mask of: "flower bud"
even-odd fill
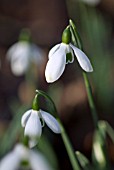
[[[68,44],[71,42],[71,36],[70,27],[68,26],[63,32],[62,37],[62,41],[63,43]]]

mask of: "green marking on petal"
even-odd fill
[[[67,53],[66,56],[66,63],[71,63],[73,59],[71,52],[69,53]]]
[[[20,164],[22,167],[29,167],[29,163],[28,160],[22,160]]]

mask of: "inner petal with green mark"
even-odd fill
[[[23,167],[28,169],[29,167],[30,169],[30,165],[28,160],[22,160],[20,164],[21,169]]]
[[[74,57],[72,56],[71,52],[70,52],[66,54],[66,64],[71,63],[74,61]]]

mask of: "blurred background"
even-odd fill
[[[82,152],[91,160],[91,156],[92,138],[94,129],[91,115],[88,103],[87,96],[80,67],[76,61],[72,64],[67,65],[64,73],[58,81],[52,84],[46,84],[44,73],[49,51],[54,45],[61,42],[61,35],[64,29],[68,24],[70,18],[75,22],[78,31],[81,37],[85,51],[93,64],[94,72],[88,74],[92,87],[96,105],[99,115],[99,119],[107,120],[114,129],[114,76],[114,16],[114,0],[46,0],[24,0],[26,1],[18,0],[0,0],[0,158],[2,158],[6,153],[12,149],[15,143],[19,142],[22,137],[22,132],[23,130],[20,123],[21,117],[25,110],[31,107],[31,103],[35,93],[35,89],[40,89],[46,91],[53,99],[57,107],[59,115],[64,125],[73,145],[74,149]],[[17,76],[12,73],[11,64],[6,55],[9,48],[19,40],[20,31],[24,28],[30,29],[31,37],[31,41],[39,47],[42,52],[42,62],[37,65],[32,63],[28,69],[24,74]],[[41,140],[37,148],[43,152],[49,160],[55,170],[61,170],[65,167],[66,170],[70,170],[72,169],[64,146],[60,136],[54,134],[45,126]],[[110,139],[107,139],[107,145],[110,158],[113,166],[114,163],[114,146]],[[46,110],[52,109],[47,104],[45,100],[41,98],[41,109]]]

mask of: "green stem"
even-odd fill
[[[65,146],[70,160],[73,170],[81,170],[79,166],[78,162],[76,158],[76,156],[71,143],[69,139],[68,135],[67,135],[65,130],[60,119],[58,117],[57,110],[55,105],[53,101],[50,96],[49,96],[44,92],[40,90],[36,90],[36,91],[39,95],[43,96],[51,102],[53,106],[54,110],[55,113],[60,125],[61,129],[61,135]]]
[[[83,76],[86,88],[88,99],[92,115],[95,128],[97,128],[97,126],[98,118],[97,113],[94,102],[91,88],[88,78],[85,72],[83,72]],[[73,41],[74,45],[77,45],[78,48],[82,50],[83,50],[83,48],[80,37],[78,34],[78,33],[76,29],[76,27],[72,20],[69,21],[71,28],[71,33],[72,33],[74,38]]]
[[[95,128],[97,128],[97,126],[98,118],[96,109],[93,98],[91,87],[87,76],[85,72],[83,72],[83,76],[86,88],[88,98],[89,104],[91,111],[92,115]]]
[[[73,170],[81,170],[81,168],[79,166],[78,162],[76,158],[76,156],[73,149],[70,141],[68,135],[67,135],[65,130],[63,126],[61,121],[59,120],[61,119],[58,119],[61,129],[61,133],[62,139],[66,148],[70,161],[72,165]]]
[[[79,49],[83,50],[83,48],[82,44],[81,39],[78,33],[75,25],[72,20],[69,20],[70,26],[71,26],[70,29],[71,27],[71,32],[73,36],[73,41],[74,45],[78,47]]]

